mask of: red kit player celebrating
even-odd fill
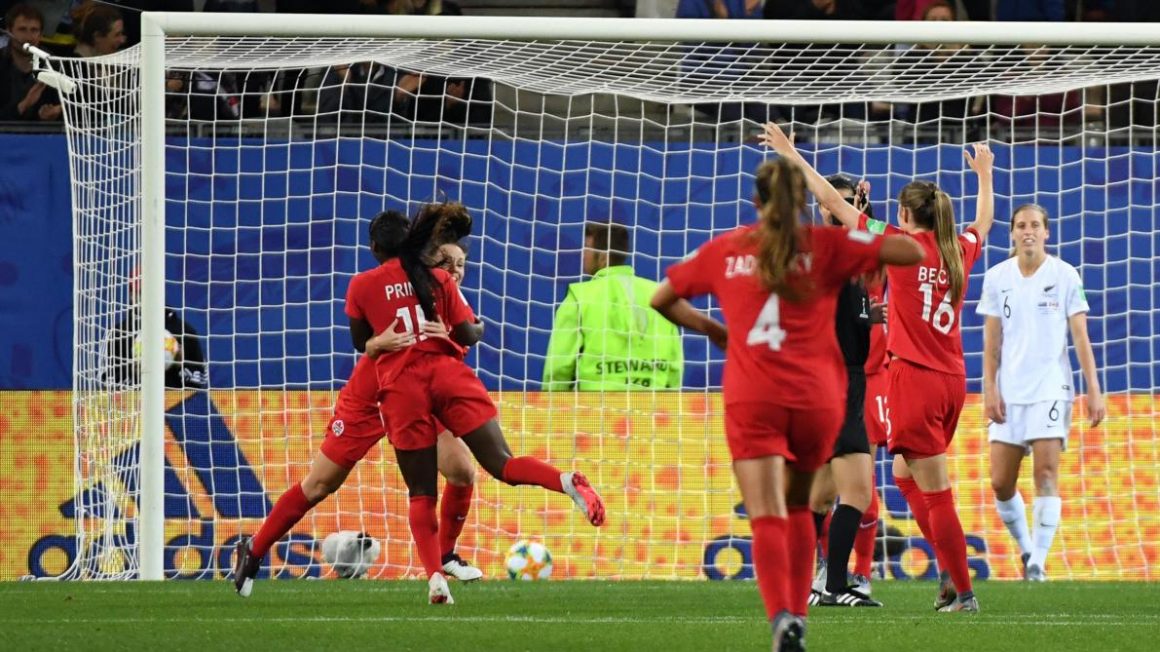
[[[440,244],[458,241],[470,233],[471,217],[461,205],[445,205],[421,212],[410,226],[405,220],[385,224],[373,240],[386,261],[379,267],[355,276],[348,289],[346,310],[355,336],[382,333],[397,322],[417,339],[410,347],[380,355],[375,362],[379,391],[379,401],[388,435],[410,495],[409,523],[429,583],[428,600],[432,604],[453,602],[442,569],[436,508],[438,455],[435,441],[443,425],[464,442],[488,473],[511,485],[531,484],[569,495],[592,524],[599,526],[604,522],[604,505],[583,474],[563,471],[532,457],[513,457],[496,420],[496,409],[482,383],[462,359],[463,347],[474,345],[482,336],[482,327],[451,277],[445,270],[428,268]],[[428,321],[451,327],[433,336],[425,327]]]
[[[806,187],[802,169],[784,158],[761,166],[756,179],[758,222],[713,238],[687,260],[670,268],[651,305],[675,323],[722,340],[713,322],[695,311],[679,308],[678,299],[711,294],[719,301],[729,327],[723,386],[726,437],[753,534],[753,555],[758,584],[773,632],[775,650],[804,650],[805,618],[812,574],[815,537],[808,501],[813,475],[831,456],[845,410],[846,372],[835,334],[834,318],[838,291],[854,276],[877,269],[882,263],[912,265],[922,258],[921,248],[908,237],[883,237],[836,228],[799,226],[799,217],[806,210]]]
[[[364,331],[355,338],[355,347],[361,350],[365,348],[370,355],[360,358],[340,393],[324,440],[307,476],[282,494],[254,537],[237,543],[234,560],[234,578],[236,591],[245,598],[251,594],[254,579],[269,548],[299,522],[308,511],[342,486],[352,469],[386,435],[378,404],[378,383],[372,356],[401,349],[415,343],[416,335],[408,331],[396,332],[393,327],[371,340]],[[445,573],[466,581],[482,578],[482,571],[463,561],[455,552],[455,543],[462,529],[473,491],[475,468],[469,451],[464,444],[446,432],[439,436],[439,469],[447,480],[441,501],[440,536]],[[463,249],[453,242],[440,247],[441,258],[435,265],[448,270],[455,278],[462,278]],[[395,211],[388,211],[375,216],[370,225],[371,239],[383,224],[408,221],[404,215]],[[381,264],[385,260],[372,240],[371,249]],[[438,326],[432,323],[432,333],[439,333]]]
[[[965,398],[966,386],[960,326],[960,317],[970,269],[979,257],[994,217],[992,169],[994,156],[986,144],[974,144],[974,156],[963,154],[979,181],[976,218],[960,236],[956,234],[951,198],[932,182],[914,181],[904,186],[899,197],[899,228],[869,218],[843,200],[838,192],[804,161],[777,124],[767,123],[762,141],[779,153],[799,163],[806,172],[811,191],[845,226],[877,233],[905,233],[923,246],[924,258],[916,268],[888,268],[891,303],[888,320],[889,386],[887,401],[888,451],[894,455],[894,477],[925,537],[932,543],[944,577],[935,607],[942,612],[978,611],[978,602],[973,593],[962,527],[956,511],[947,468],[946,450],[952,440]]]

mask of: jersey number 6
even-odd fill
[[[949,300],[949,296],[945,295],[932,316],[931,312],[934,286],[930,283],[922,283],[919,287],[923,295],[923,305],[922,320],[930,323],[934,329],[944,334],[948,334],[954,325],[955,317],[955,312]]]

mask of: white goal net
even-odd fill
[[[503,573],[503,554],[516,539],[542,540],[555,559],[555,578],[750,577],[748,535],[724,444],[720,395],[721,354],[699,337],[685,336],[681,390],[541,392],[555,309],[581,273],[585,222],[613,222],[629,228],[633,272],[651,280],[713,235],[751,220],[752,173],[769,154],[753,138],[761,120],[787,121],[820,171],[870,181],[873,209],[893,221],[899,188],[914,178],[935,180],[953,197],[959,221],[974,213],[974,182],[962,158],[965,143],[986,138],[996,151],[997,225],[972,276],[963,327],[971,395],[951,454],[953,478],[974,570],[979,577],[1017,578],[1019,556],[992,507],[980,391],[981,320],[974,313],[983,271],[1008,256],[1008,220],[1013,206],[1034,201],[1050,210],[1052,251],[1080,269],[1092,308],[1089,323],[1111,416],[1096,430],[1077,417],[1059,476],[1065,516],[1049,565],[1055,578],[1155,579],[1160,550],[1160,450],[1157,431],[1158,229],[1156,105],[1160,47],[1119,45],[1020,46],[923,44],[898,33],[897,44],[860,44],[855,36],[911,26],[852,27],[828,43],[775,44],[810,27],[767,22],[765,45],[622,40],[324,37],[305,18],[296,37],[167,36],[164,133],[147,132],[141,118],[139,49],[97,59],[55,62],[79,87],[65,97],[76,243],[74,387],[78,537],[70,577],[136,577],[140,564],[141,310],[136,279],[145,257],[143,183],[160,177],[165,194],[164,270],[145,264],[142,276],[164,279],[164,304],[144,303],[150,314],[166,314],[163,360],[167,387],[157,423],[164,423],[163,569],[166,577],[223,578],[238,535],[253,533],[280,493],[305,475],[354,360],[342,303],[350,276],[371,266],[368,221],[385,208],[412,212],[424,202],[452,199],[466,203],[475,219],[463,292],[489,327],[468,360],[496,398],[512,449],[586,472],[608,502],[608,525],[596,531],[577,517],[568,499],[531,488],[510,488],[481,473],[459,551],[494,577]],[[408,531],[406,492],[388,447],[361,462],[341,490],[316,508],[272,552],[263,571],[281,578],[330,575],[315,544],[339,529],[366,531],[385,543],[372,577],[404,577],[422,571]],[[878,569],[888,577],[930,577],[934,564],[883,464],[878,465],[884,529]],[[164,166],[142,167],[141,142],[164,138]],[[468,33],[472,19],[446,19],[447,33]],[[1020,486],[1031,497],[1030,467]],[[396,31],[413,23],[390,17]]]

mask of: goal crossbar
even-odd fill
[[[566,40],[609,40],[675,42],[856,43],[879,44],[929,42],[950,42],[974,45],[1017,44],[1031,41],[1045,45],[1160,45],[1160,23],[1139,23],[896,21],[760,21],[693,19],[657,19],[521,17],[479,16],[382,16],[238,14],[225,21],[215,14],[160,12],[142,13],[142,37],[148,34],[174,36],[278,37],[283,36],[448,38],[522,40],[539,39]]]

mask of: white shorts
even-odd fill
[[[1002,424],[990,423],[988,427],[989,441],[1024,447],[1030,453],[1030,441],[1045,439],[1061,439],[1064,451],[1067,447],[1068,435],[1071,426],[1073,402],[1064,400],[1015,405],[1006,405],[1006,422]]]

